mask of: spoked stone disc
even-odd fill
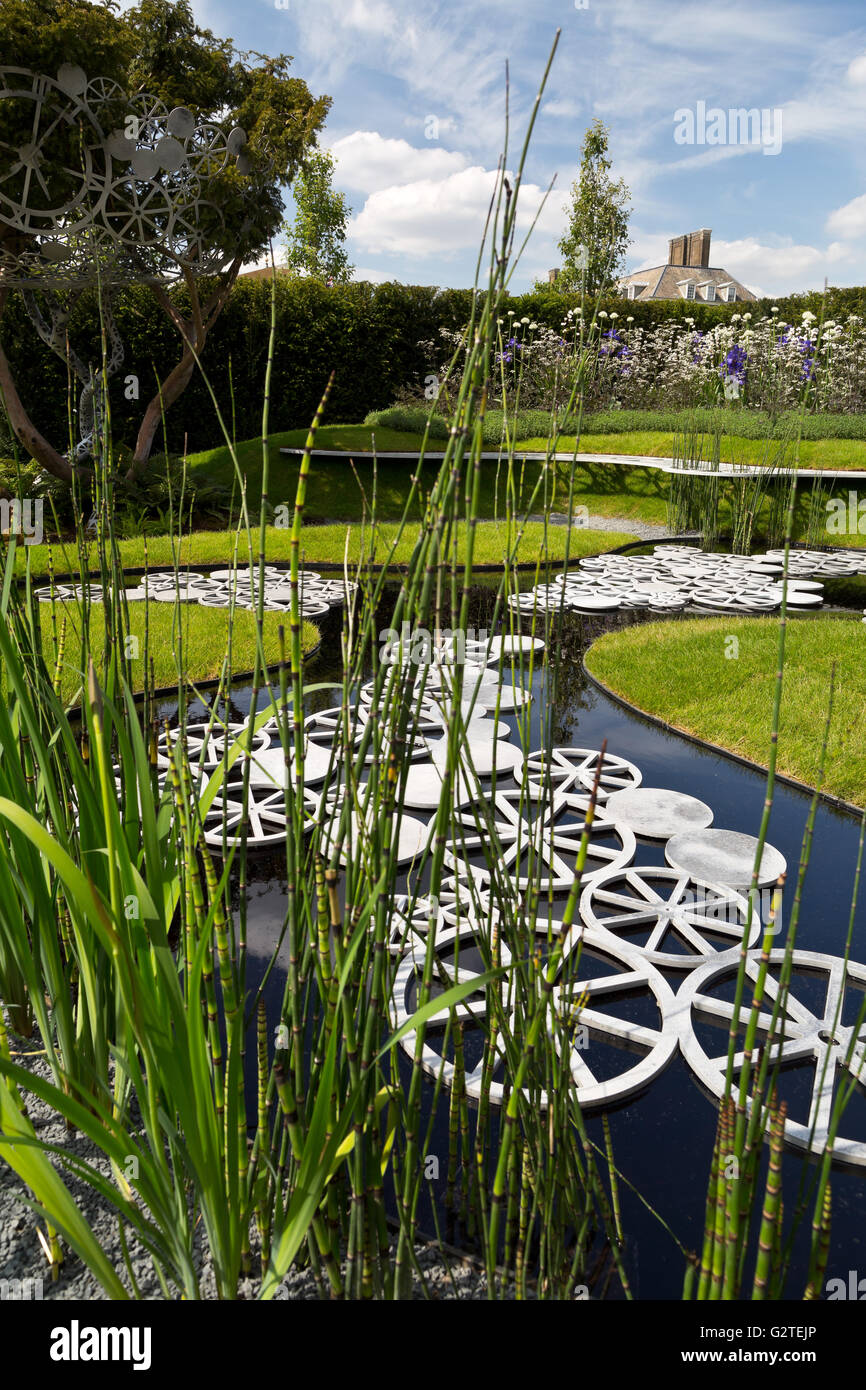
[[[747,888],[751,886],[754,864],[759,842],[757,838],[741,832],[721,829],[704,829],[678,833],[670,839],[665,848],[665,855],[670,865],[688,874],[697,882],[721,884],[735,888]],[[758,886],[774,884],[787,867],[785,858],[774,847],[765,844],[759,869]]]
[[[784,949],[772,950],[760,1005],[754,1063],[759,1049],[770,1048],[770,1063],[778,1063],[783,1077],[787,1068],[808,1068],[808,1097],[797,1114],[797,1101],[789,1100],[784,1139],[790,1146],[821,1156],[827,1149],[834,1105],[840,1088],[853,1086],[861,1100],[866,1089],[866,1025],[856,1029],[866,987],[866,967],[834,956],[796,949],[792,954],[792,976],[786,1000],[772,1024],[782,989],[778,975],[786,958]],[[703,964],[686,978],[676,997],[676,1022],[681,1051],[700,1082],[717,1098],[724,1095],[728,1052],[728,1035],[736,1008],[732,999],[714,992],[717,987],[729,987],[737,972],[736,958]],[[866,1141],[845,1136],[846,1118],[844,1114],[833,1144],[833,1160],[861,1168],[866,1167]],[[743,1042],[760,970],[760,953],[751,951],[745,965],[747,983],[739,1018]],[[746,1059],[740,1050],[734,1056],[735,1088]],[[711,1028],[717,1032],[718,1046],[706,1040]]]
[[[611,934],[639,949],[654,965],[672,969],[690,969],[721,954],[739,950],[745,932],[751,947],[762,933],[759,913],[754,907],[750,914],[748,899],[732,889],[716,885],[702,886],[680,871],[660,866],[632,866],[600,876],[582,892],[579,906],[580,916],[588,927]]]
[[[589,834],[582,880],[584,885],[608,870],[631,863],[636,849],[635,837],[627,827],[612,822],[599,810],[589,823],[583,810],[573,807],[560,797],[551,803],[533,803],[523,789],[498,791],[487,799],[485,809],[456,815],[452,835],[446,841],[444,861],[459,877],[467,877],[474,869],[486,883],[508,875],[519,889],[537,883],[540,891],[569,890],[574,881],[577,860],[585,830]]]
[[[243,750],[238,755],[238,761],[243,759],[247,747],[248,725],[242,722],[231,722],[226,725],[215,722],[212,728],[207,724],[187,724],[185,743],[188,758],[193,770],[199,765],[209,772],[223,764],[227,751],[231,754],[232,746],[243,739]],[[174,746],[181,734],[180,728],[168,732],[162,731],[157,739],[157,767],[163,769],[169,768],[168,740]],[[262,754],[270,745],[270,736],[261,730],[253,734],[249,746],[254,755]]]
[[[594,784],[596,770],[603,756],[598,749],[559,747],[551,749],[549,757],[544,750],[528,754],[525,763],[525,776],[528,792],[534,798],[551,795],[565,798],[570,804],[585,808]],[[636,765],[614,754],[604,753],[598,791],[598,802],[603,802],[615,791],[638,786],[642,780],[642,773]]]
[[[559,1054],[566,1050],[574,1100],[582,1108],[612,1105],[640,1091],[671,1062],[678,1042],[672,1016],[674,994],[663,977],[641,953],[628,946],[577,927],[551,997],[550,1025]],[[459,928],[438,924],[435,929],[436,985],[439,990],[480,977],[490,961],[489,938],[482,925],[467,923]],[[443,1047],[451,1015],[463,1021],[464,1029],[489,1032],[486,989],[482,985],[452,1009],[444,1008],[427,1020],[421,1066],[450,1087],[456,1070]],[[415,940],[399,963],[392,992],[392,1017],[396,1029],[408,1021],[416,1007],[418,977],[423,969],[426,942]],[[519,992],[509,982],[509,972],[493,985],[513,1028],[517,1020]],[[465,1075],[466,1092],[474,1099],[482,1097],[483,1057]],[[633,1000],[642,995],[655,1007],[653,1024],[634,1022]],[[492,1104],[503,1104],[506,1087],[499,1078],[500,1065],[495,1064],[488,1094]],[[405,1052],[414,1057],[417,1036],[411,1030],[400,1040]],[[536,934],[542,951],[549,930],[546,923]],[[503,966],[513,964],[507,945],[500,946]],[[533,1099],[543,1106],[549,1104],[546,1092],[532,1092]],[[616,1006],[619,996],[624,996],[621,1011]]]
[[[250,849],[267,849],[283,845],[287,838],[285,791],[256,787],[251,784],[245,807],[242,787],[232,788],[226,785],[214,799],[203,820],[205,841],[214,849],[221,849],[225,840],[229,848],[242,840],[246,824],[247,844]],[[311,830],[313,826],[309,808],[305,807],[305,831]]]

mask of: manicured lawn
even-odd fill
[[[145,606],[148,610],[148,657],[153,660],[156,687],[177,686],[180,653],[190,680],[199,682],[219,677],[227,651],[229,627],[227,610],[204,608],[194,604],[136,603],[129,605],[130,635],[138,638],[139,654],[126,663],[133,690],[143,690],[145,670]],[[54,603],[59,637],[64,615],[67,621],[60,692],[67,703],[77,703],[82,684],[81,609],[79,603]],[[231,669],[239,673],[253,669],[255,659],[255,614],[237,609],[233,615]],[[265,613],[263,633],[265,659],[269,666],[278,664],[280,657],[278,627],[283,624],[289,644],[288,616],[281,613]],[[49,670],[54,671],[57,652],[51,618],[51,606],[44,603],[41,607],[43,651]],[[91,646],[94,653],[101,653],[104,636],[104,618],[100,604],[91,608]],[[320,641],[320,632],[312,622],[303,623],[301,638],[304,651],[311,651]],[[96,665],[101,675],[102,661]]]
[[[866,469],[866,441],[845,439],[801,440],[795,451],[792,443],[785,452],[785,466],[792,466],[798,462],[803,467],[833,470]],[[616,434],[582,434],[580,438],[580,453],[640,454],[655,457],[673,457],[674,433],[655,431],[630,431]],[[724,463],[747,464],[768,464],[776,457],[779,440],[768,444],[763,440],[725,434],[721,442],[721,459]],[[518,441],[518,448],[536,449],[547,448],[545,439],[535,438]],[[561,436],[557,444],[557,452],[574,451],[575,437]],[[711,457],[712,438],[706,437],[704,457]]]
[[[301,563],[331,562],[342,563],[348,534],[348,556],[350,565],[359,561],[363,539],[369,556],[371,533],[358,526],[338,525],[305,527],[302,533]],[[547,529],[546,550],[552,560],[563,557],[568,536],[570,556],[594,555],[633,541],[635,537],[625,532],[599,531],[551,526]],[[234,531],[199,531],[184,539],[179,549],[179,563],[183,569],[206,563],[229,563],[235,556],[236,537]],[[509,534],[505,524],[485,523],[476,528],[475,563],[502,565]],[[518,561],[534,561],[541,555],[545,542],[545,527],[536,521],[525,526],[517,555]],[[175,543],[170,536],[146,538],[147,563],[151,568],[172,566]],[[284,527],[267,527],[266,552],[268,562],[290,561],[290,531]],[[23,574],[28,550],[33,576],[48,574],[49,546],[17,547],[16,564],[18,572]],[[119,541],[120,558],[125,568],[145,567],[145,542],[141,538]],[[55,573],[78,573],[78,548],[58,545],[51,547]],[[375,563],[384,563],[400,527],[384,523],[376,531]],[[392,560],[396,565],[409,562],[418,527],[405,527]],[[240,563],[246,565],[248,553],[245,536],[238,553]],[[252,532],[254,554],[258,554],[259,532],[257,527]],[[464,555],[463,536],[465,528],[461,528],[458,556]]]
[[[766,765],[770,745],[771,717],[777,659],[778,620],[728,617],[649,623],[603,635],[587,652],[586,667],[616,693],[675,726]],[[837,663],[834,702],[823,789],[859,805],[866,805],[866,746],[863,739],[863,712],[866,707],[866,629],[858,622],[827,618],[792,620],[787,627],[785,671],[777,770],[812,785],[817,779],[831,668]],[[728,657],[731,636],[739,640],[738,656]]]
[[[409,490],[412,466],[408,462],[380,459],[375,470],[369,460],[330,459],[314,458],[306,499],[309,520],[358,520],[366,503],[368,513],[375,493],[378,519],[389,522],[401,518]],[[651,470],[613,464],[581,463],[574,470],[574,504],[587,506],[591,515],[626,518],[664,525],[667,516],[668,476]],[[669,457],[673,449],[673,434],[645,431],[581,436],[581,453],[644,454],[653,457]],[[303,429],[272,436],[270,443],[269,499],[274,506],[293,504],[300,462],[279,453],[281,447],[303,447],[307,434]],[[799,456],[803,466],[835,468],[866,467],[866,440],[829,440],[803,441]],[[487,518],[503,516],[507,467],[492,461],[482,466],[480,515]],[[237,445],[238,461],[246,477],[251,521],[257,516],[260,499],[262,461],[260,440],[250,440]],[[319,448],[369,451],[375,430],[368,426],[327,426],[317,434]],[[231,486],[234,472],[227,448],[190,456],[190,476]],[[761,441],[727,436],[725,457],[743,463],[759,463],[775,456]],[[520,506],[527,507],[541,470],[538,461],[529,460],[516,466],[514,483]],[[376,447],[381,450],[419,449],[421,436],[375,428]],[[572,465],[558,463],[556,489],[550,501],[551,510],[566,510]],[[865,538],[855,534],[826,537],[831,544],[863,544]],[[547,442],[541,437],[520,441],[520,448],[544,450]],[[558,445],[560,453],[574,449],[574,439],[563,436]],[[427,488],[432,485],[439,464],[430,461]],[[723,528],[730,515],[724,499],[720,511]],[[442,450],[443,440],[431,440],[430,451]],[[420,498],[416,514],[420,521],[423,507]],[[543,510],[537,501],[534,510]]]

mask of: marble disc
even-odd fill
[[[722,884],[735,888],[746,888],[751,885],[754,862],[758,844],[757,838],[740,832],[721,829],[702,829],[679,833],[672,837],[665,847],[665,855],[671,866],[687,873],[698,882]],[[786,871],[786,860],[778,850],[765,843],[758,878],[758,886],[775,884],[780,874]]]
[[[713,811],[707,804],[692,796],[669,789],[641,787],[624,789],[611,794],[605,805],[605,814],[615,821],[624,823],[637,835],[654,839],[668,839],[684,831],[704,829],[712,824]]]

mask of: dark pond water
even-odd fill
[[[678,1246],[657,1219],[661,1217],[686,1248],[698,1248],[703,1227],[706,1185],[718,1111],[678,1052],[667,1069],[640,1095],[608,1112],[617,1166],[635,1191],[623,1186],[623,1224],[628,1235],[627,1266],[636,1297],[674,1299],[680,1296],[684,1265]],[[609,750],[638,764],[645,785],[666,787],[694,795],[713,806],[715,826],[757,834],[765,796],[765,776],[730,759],[698,747],[623,709],[588,682],[580,662],[585,649],[603,631],[641,618],[598,618],[565,617],[554,638],[560,662],[556,699],[552,700],[544,668],[535,673],[531,746],[538,747],[543,719],[550,720],[554,744],[597,747],[607,738]],[[860,830],[857,817],[823,804],[817,812],[811,863],[804,885],[798,947],[841,955],[847,933]],[[270,959],[283,922],[286,889],[285,866],[279,855],[249,856],[247,920],[251,988],[257,985]],[[850,1269],[866,1272],[866,1170],[837,1169],[834,1173],[832,1251],[827,1277],[846,1277]],[[794,879],[810,804],[808,794],[781,784],[776,789],[768,840],[785,855]],[[339,651],[339,617],[331,616],[324,629],[322,651],[307,668],[307,681],[340,680],[340,671],[328,654]],[[783,1197],[787,1214],[794,1211],[801,1179],[809,1180],[816,1170],[787,1148],[783,1166]],[[470,627],[492,630],[493,588],[480,583],[471,593]],[[850,1137],[866,1141],[866,1102],[860,1094],[851,1101],[844,1127]],[[284,981],[284,962],[279,958],[265,990],[269,1014],[277,1018]],[[789,1297],[801,1297],[805,1279],[806,1228],[797,1243]],[[853,959],[866,962],[866,902],[861,892],[854,933]],[[448,1130],[437,1119],[431,1152],[441,1154],[442,1188],[445,1182]],[[232,696],[236,718],[248,712],[251,691],[239,687]],[[638,858],[643,864],[664,863],[663,849],[642,844]],[[587,1116],[589,1136],[602,1143],[600,1112]],[[386,628],[394,593],[388,593],[380,615],[380,628]],[[309,697],[310,710],[331,702],[327,692]],[[676,990],[684,972],[662,972]],[[797,1103],[798,1080],[791,1081],[791,1104]],[[438,1203],[442,1195],[431,1182],[431,1198]]]

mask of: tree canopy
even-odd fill
[[[584,135],[578,180],[572,184],[568,226],[559,244],[564,261],[555,287],[565,292],[581,291],[594,298],[614,285],[623,272],[625,254],[630,240],[628,232],[630,193],[622,178],[615,181],[610,177],[611,161],[608,157],[608,130],[600,118],[596,118]]]
[[[124,13],[110,0],[2,0],[0,22],[0,312],[11,290],[21,290],[39,336],[69,361],[82,385],[82,404],[94,396],[93,371],[71,355],[64,331],[71,299],[97,280],[110,317],[112,292],[129,283],[147,283],[176,327],[182,342],[181,360],[145,411],[135,451],[136,468],[148,459],[162,409],[171,405],[184,388],[242,264],[261,256],[281,226],[284,212],[281,188],[296,178],[331,107],[328,96],[313,97],[302,79],[290,75],[291,57],[239,52],[232,41],[196,24],[189,0],[144,0]],[[86,435],[77,460],[66,459],[42,438],[17,396],[6,359],[0,347],[0,386],[18,438],[52,473],[70,477],[75,463],[92,451],[93,439]],[[190,303],[183,313],[167,291],[174,281],[184,281]]]
[[[286,266],[296,274],[307,275],[331,283],[344,283],[350,280],[355,267],[349,264],[345,244],[348,220],[351,212],[344,194],[333,189],[334,158],[329,152],[316,150],[312,152],[299,171],[293,187],[295,219],[287,225]]]

